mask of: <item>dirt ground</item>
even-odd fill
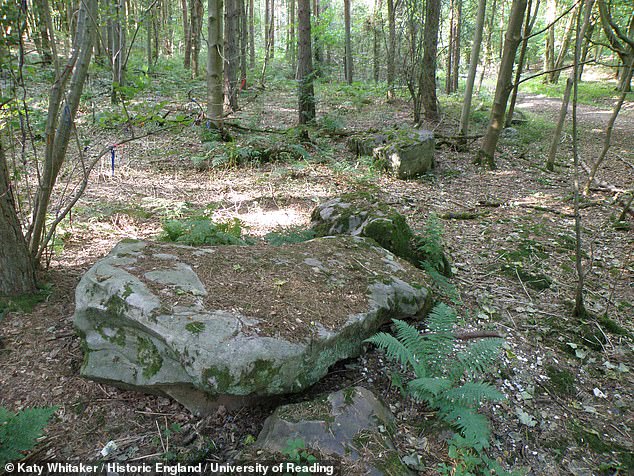
[[[347,151],[342,137],[306,146],[311,159],[196,172],[189,158],[202,150],[197,130],[192,126],[181,133],[156,135],[130,144],[120,151],[115,175],[111,178],[107,162],[99,169],[63,233],[64,249],[52,259],[44,280],[52,285],[52,294],[31,313],[8,313],[0,326],[0,405],[13,409],[54,404],[59,408],[40,443],[28,459],[95,460],[108,441],[115,441],[117,449],[110,457],[128,461],[168,459],[182,453],[219,462],[230,461],[259,432],[271,406],[219,412],[206,418],[195,417],[169,399],[126,391],[80,378],[82,354],[72,323],[75,287],[84,272],[123,238],[157,238],[163,218],[185,207],[203,208],[213,203],[215,219],[239,218],[255,238],[281,226],[307,226],[314,205],[346,191],[368,189],[405,214],[413,228],[421,229],[430,214],[470,213],[471,219],[444,219],[445,240],[454,268],[454,282],[462,299],[465,329],[498,330],[507,340],[495,382],[509,400],[483,409],[491,418],[494,435],[490,454],[506,466],[534,475],[626,474],[634,469],[633,340],[615,332],[616,324],[634,333],[634,240],[632,216],[628,216],[629,230],[614,226],[613,217],[621,213],[620,194],[593,189],[581,204],[587,307],[597,316],[607,314],[613,326],[591,317],[581,322],[570,314],[576,281],[573,257],[572,170],[570,134],[564,135],[557,172],[549,173],[543,168],[550,135],[539,141],[524,138],[527,125],[517,125],[519,139],[502,139],[497,158],[498,169],[489,172],[471,164],[477,143],[466,153],[444,146],[437,150],[437,167],[433,173],[412,181],[401,181],[377,172]],[[337,365],[325,379],[305,394],[287,398],[293,402],[352,384],[365,385],[388,403],[398,419],[397,445],[402,455],[419,454],[426,468],[421,474],[435,474],[438,462],[450,462],[446,445],[448,433],[433,422],[433,412],[404,398],[390,385],[389,365],[380,352],[370,348],[363,357]],[[597,177],[622,191],[634,185],[634,103],[627,102],[615,127],[612,150]],[[386,103],[378,98],[368,105],[338,104],[336,112],[345,119],[347,130],[408,123],[411,112],[407,102]],[[292,91],[264,93],[240,115],[256,127],[285,127],[293,124],[295,99]],[[609,106],[579,108],[581,157],[589,164],[600,152]],[[530,117],[552,123],[560,110],[557,99],[523,95],[517,107]],[[448,115],[435,130],[448,136],[455,132],[455,117]],[[533,276],[545,276],[551,284],[544,290],[528,285]],[[124,132],[113,131],[111,141]]]

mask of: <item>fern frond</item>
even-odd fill
[[[393,323],[396,329],[396,338],[403,343],[413,355],[423,358],[425,357],[424,339],[419,330],[413,326],[401,320],[394,319]]]
[[[445,413],[441,410],[441,415],[444,420],[456,427],[464,438],[472,447],[478,451],[489,447],[490,429],[488,419],[471,408],[458,406],[453,406]]]
[[[430,395],[435,397],[451,388],[453,382],[449,379],[433,377],[426,377],[424,378],[418,378],[409,382],[407,386],[411,394],[419,400],[428,400]]]
[[[452,368],[451,373],[458,378],[465,372],[472,378],[485,373],[497,360],[502,342],[502,339],[489,338],[482,339],[472,344],[457,354],[456,359]]]
[[[414,354],[402,343],[395,337],[390,334],[384,332],[380,332],[365,341],[371,343],[384,350],[388,358],[392,360],[395,360],[402,365],[406,366],[415,360]]]
[[[5,463],[24,457],[22,452],[29,450],[35,446],[37,439],[43,434],[43,430],[50,418],[57,409],[57,407],[43,408],[27,408],[15,414],[8,411],[3,407],[0,407],[0,466],[4,467]]]
[[[432,333],[451,333],[455,324],[457,319],[457,315],[454,309],[443,303],[438,303],[430,312],[426,324]]]
[[[486,382],[468,382],[459,387],[452,388],[443,393],[443,397],[451,402],[457,402],[462,405],[471,406],[476,405],[484,401],[500,401],[505,399],[505,396],[494,387]]]

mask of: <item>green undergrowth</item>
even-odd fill
[[[41,286],[39,290],[32,294],[26,294],[15,296],[0,296],[0,320],[8,312],[18,312],[31,313],[36,305],[47,300],[52,291],[50,286],[46,285],[47,286]]]
[[[160,236],[164,241],[168,241],[180,243],[192,246],[213,245],[244,245],[251,244],[252,240],[243,234],[243,226],[240,220],[236,218],[223,222],[216,222],[206,216],[195,216],[190,218],[178,220],[168,220],[162,223],[164,233]]]
[[[36,444],[38,438],[43,435],[43,431],[51,417],[57,409],[57,407],[40,408],[26,408],[14,414],[4,407],[0,407],[0,467],[4,468],[6,463],[13,461],[22,459],[24,456],[23,452],[31,450]]]
[[[498,359],[502,339],[485,338],[466,345],[458,344],[454,332],[458,315],[450,306],[440,303],[431,311],[425,324],[428,329],[423,333],[411,325],[399,320],[393,320],[396,336],[382,332],[367,340],[385,351],[389,359],[395,361],[408,372],[400,372],[399,380],[405,393],[415,400],[426,403],[430,408],[436,411],[439,418],[456,432],[449,441],[449,455],[456,460],[455,466],[440,465],[441,474],[480,474],[484,471],[494,471],[498,474],[505,474],[500,465],[486,454],[491,434],[490,424],[486,416],[477,411],[485,401],[500,401],[505,399],[504,395],[484,379]]]

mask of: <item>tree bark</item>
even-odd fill
[[[211,125],[218,129],[222,129],[224,96],[223,92],[223,0],[208,0],[208,55],[207,82],[208,104],[207,114]]]
[[[527,4],[527,0],[513,0],[509,17],[508,27],[506,32],[502,58],[499,71],[494,101],[490,116],[490,122],[475,164],[484,164],[490,168],[496,168],[494,159],[496,146],[504,123],[504,117],[508,99],[512,86],[511,82],[515,57],[521,38],[522,25]]]
[[[64,70],[60,72],[50,91],[47,120],[45,132],[46,142],[44,161],[34,205],[31,225],[26,236],[30,252],[35,262],[38,262],[47,243],[44,233],[51,194],[61,168],[64,161],[74,122],[92,54],[96,26],[93,21],[97,11],[97,0],[83,0],[80,5],[77,21],[76,34],[72,54]],[[70,84],[67,91],[66,86],[70,79]]]
[[[314,120],[316,116],[313,80],[312,50],[311,43],[310,0],[298,0],[298,98],[299,124],[305,124]]]
[[[519,57],[517,63],[511,96],[505,122],[505,127],[510,127],[513,119],[514,111],[518,93],[521,76],[523,72],[529,37],[528,38],[536,20],[539,9],[540,1],[537,0],[534,13],[531,15],[532,5],[532,0],[528,0],[528,5],[526,11],[526,18],[523,30],[522,37],[523,39],[521,44]]]
[[[569,21],[565,29],[563,37],[563,41],[555,61],[554,67],[549,79],[550,83],[554,84],[558,83],[561,72],[561,69],[563,65],[571,43],[574,30],[574,24],[576,16],[576,9],[573,9],[570,13]]]
[[[295,10],[296,0],[289,0],[289,21],[288,44],[288,53],[287,58],[290,64],[292,72],[294,72],[293,77],[297,76],[296,75],[296,65],[297,47],[295,27],[296,23],[296,14]]]
[[[554,171],[554,167],[560,140],[574,84],[575,80],[579,80],[574,76],[578,68],[573,68],[567,81],[562,100],[560,111],[559,119],[556,125],[553,135],[546,164],[546,169],[550,171]],[[586,35],[590,22],[592,8],[594,4],[594,0],[585,0],[584,9],[584,20],[580,32],[581,38],[577,41],[587,41]]]
[[[254,0],[249,0],[249,18],[248,22],[249,34],[249,62],[250,68],[255,68],[255,29],[254,6]]]
[[[33,257],[30,253],[20,225],[15,202],[10,183],[8,169],[2,143],[0,143],[0,269],[0,296],[11,296],[32,293],[36,290],[35,269]]]
[[[556,0],[547,0],[545,23],[548,25],[552,24],[547,31],[545,38],[543,71],[545,73],[553,70],[555,63],[555,25],[553,23],[557,15],[556,12]],[[550,82],[550,75],[553,73],[548,73],[544,75],[544,83]]]
[[[479,0],[473,43],[471,53],[469,69],[465,88],[465,92],[460,122],[460,134],[464,137],[468,136],[468,131],[470,115],[470,111],[476,74],[478,65],[484,26],[484,21],[486,9],[486,0]]]
[[[394,100],[395,65],[396,39],[396,34],[395,5],[394,0],[387,0],[388,20],[388,33],[387,56],[387,100]]]
[[[199,73],[199,58],[201,46],[201,41],[203,14],[203,7],[202,0],[190,0],[190,17],[191,39],[191,61],[192,77],[198,77]]]
[[[238,105],[238,77],[239,59],[237,42],[239,38],[238,35],[239,21],[238,14],[238,0],[225,0],[225,23],[224,46],[224,100],[226,109],[232,111],[237,109]]]
[[[425,11],[425,24],[423,44],[423,52],[421,81],[422,91],[421,101],[426,119],[433,121],[437,121],[439,117],[437,102],[436,88],[437,50],[441,3],[440,0],[427,0]]]
[[[348,84],[352,84],[353,80],[353,63],[351,39],[351,21],[350,0],[344,0],[344,15],[345,43],[345,79]]]

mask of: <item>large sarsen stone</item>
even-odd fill
[[[284,246],[227,246],[200,248],[136,241],[123,241],[84,275],[76,291],[75,325],[82,339],[85,357],[81,372],[85,377],[125,387],[172,396],[193,411],[204,412],[218,404],[240,405],[256,398],[300,391],[318,381],[336,361],[358,355],[365,339],[392,318],[419,316],[429,307],[431,297],[424,286],[425,274],[371,241],[359,237],[337,236]]]

